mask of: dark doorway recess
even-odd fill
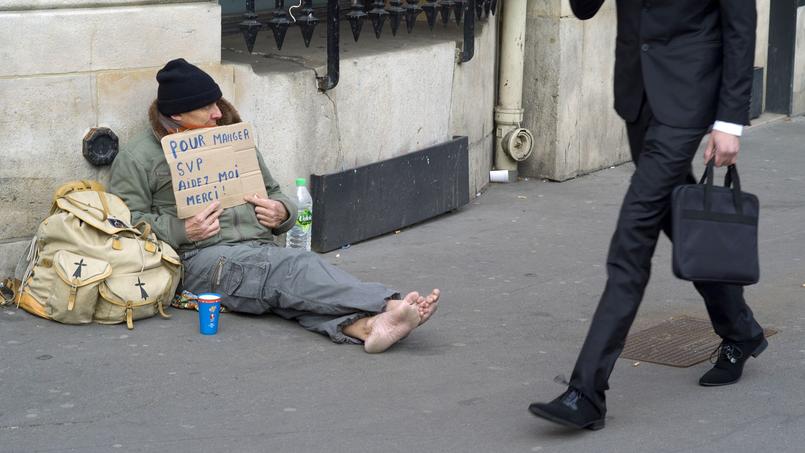
[[[805,0],[775,0],[771,2],[770,13],[768,55],[768,65],[766,110],[771,112],[789,115],[792,113],[795,52],[796,36],[797,8],[805,5]]]

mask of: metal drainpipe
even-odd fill
[[[524,111],[522,107],[525,32],[527,15],[526,6],[527,2],[523,0],[506,0],[501,4],[502,12],[500,42],[498,104],[495,108],[495,153],[494,162],[497,172],[493,172],[491,179],[496,182],[514,182],[517,177],[517,162],[527,159],[532,151],[534,140],[532,132],[521,127]]]

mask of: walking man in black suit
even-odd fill
[[[535,415],[560,424],[581,429],[603,429],[606,411],[605,398],[609,378],[635,316],[649,279],[651,260],[661,229],[671,238],[669,213],[670,195],[677,185],[694,182],[691,163],[701,140],[712,127],[704,157],[706,161],[713,158],[717,166],[733,164],[737,158],[743,125],[749,124],[749,109],[755,44],[756,0],[617,0],[618,23],[615,68],[615,110],[625,120],[632,157],[636,168],[624,199],[607,258],[608,280],[577,361],[567,391],[551,402],[530,404],[529,410]],[[722,339],[716,364],[698,382],[704,386],[726,385],[739,381],[747,357],[759,355],[767,345],[763,332],[744,300],[742,286],[696,282],[695,287],[704,299],[714,330]],[[570,0],[574,15],[583,20],[593,17],[605,0]]]

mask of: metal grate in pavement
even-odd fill
[[[628,336],[621,357],[632,360],[642,361],[677,367],[689,367],[709,359],[710,355],[720,343],[721,339],[714,332],[709,320],[702,319],[686,316],[680,316]],[[764,333],[768,337],[778,332],[767,328]]]

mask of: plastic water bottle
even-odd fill
[[[296,178],[298,217],[293,227],[286,235],[286,247],[291,248],[303,248],[309,251],[311,244],[312,218],[312,198],[306,187],[306,182],[305,178]]]

